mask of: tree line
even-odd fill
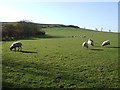
[[[32,22],[24,21],[20,21],[18,22],[17,22],[9,24],[6,23],[2,24],[2,40],[5,41],[17,39],[25,38],[34,37],[38,36],[45,35],[45,32],[41,30],[43,29],[40,27],[41,26],[37,24]]]
[[[42,28],[65,28],[63,27],[68,28],[79,28],[81,27],[73,25],[69,25],[57,24],[41,24]]]

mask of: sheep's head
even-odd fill
[[[15,47],[11,46],[10,47],[11,52],[12,50],[12,49]]]

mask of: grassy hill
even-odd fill
[[[58,24],[46,24],[40,23],[36,23],[32,22],[35,24],[39,26],[39,27],[46,28],[55,28],[53,27],[58,28],[62,28],[66,27],[67,29],[67,27],[76,28],[81,28],[79,27],[74,25],[70,25]],[[2,22],[2,25],[6,25],[7,23],[7,25],[12,24],[16,24],[17,22]],[[29,22],[31,21],[26,21],[22,20],[25,22]],[[19,22],[21,21],[17,21]]]
[[[2,63],[3,69],[2,73],[3,79],[2,84],[3,82],[3,88],[50,88],[48,87],[55,88],[94,88],[92,87],[101,88],[119,88],[118,73],[118,48],[119,50],[118,41],[118,33],[98,32],[90,30],[86,30],[78,28],[45,28],[43,29],[46,33],[46,36],[41,38],[33,38],[29,40],[25,39],[23,40],[19,40],[23,42],[23,50],[20,52],[9,51],[9,47],[13,41],[5,42],[2,43]],[[93,39],[95,43],[95,47],[90,47],[87,49],[83,48],[82,45],[83,42],[88,40],[88,38],[89,38]],[[111,41],[111,45],[105,48],[101,47],[100,47],[102,42],[108,39]],[[83,38],[83,36],[84,35],[87,37]]]

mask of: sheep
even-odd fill
[[[86,35],[82,35],[82,38],[86,38]]]
[[[101,47],[105,46],[110,45],[110,40],[107,40],[103,42],[101,46]]]
[[[88,39],[88,43],[87,41],[88,45],[94,46],[94,41],[92,39]]]
[[[19,41],[12,43],[10,47],[11,52],[13,48],[14,48],[16,52],[16,47],[18,47],[18,52],[20,48],[22,51],[22,43]]]
[[[88,48],[88,43],[87,42],[83,42],[82,47],[87,48]]]

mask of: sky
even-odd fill
[[[41,2],[37,0],[3,0],[1,1],[0,2],[0,12],[1,10],[0,17],[0,21],[3,22],[13,22],[22,20],[26,19],[33,22],[37,23],[52,24],[59,24],[70,25],[74,25],[78,26],[82,28],[93,29],[94,31],[96,27],[99,31],[103,28],[103,31],[107,31],[111,30],[113,32],[118,32],[118,2],[79,2],[75,1],[69,2],[68,1],[64,2],[54,2],[56,1],[48,2]]]

